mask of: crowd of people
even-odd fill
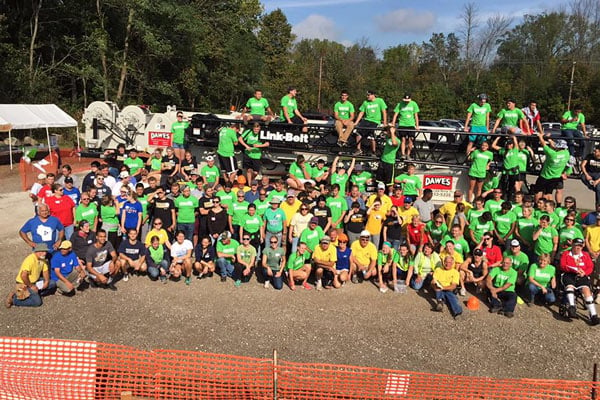
[[[561,294],[561,311],[567,319],[577,317],[577,294],[583,298],[592,325],[599,324],[594,295],[600,251],[600,202],[595,212],[581,213],[573,196],[563,197],[563,183],[571,169],[568,142],[537,136],[546,156],[538,181],[527,193],[521,160],[530,152],[518,139],[517,132],[508,132],[503,147],[497,139],[491,144],[477,137],[469,151],[471,184],[467,195],[455,190],[452,200],[437,208],[432,201],[433,191],[424,189],[414,164],[406,163],[403,172],[395,169],[396,152],[407,142],[398,138],[395,126],[384,127],[387,137],[378,171],[370,171],[356,159],[342,160],[337,156],[330,165],[322,158],[312,165],[299,154],[285,177],[273,181],[261,174],[262,149],[270,145],[259,140],[260,123],[269,122],[259,94],[248,102],[247,124],[221,128],[216,157],[208,156],[200,163],[185,147],[183,113],[173,127],[173,147],[155,150],[145,162],[136,151],[121,145],[106,154],[106,163],[92,162],[88,173],[80,180],[66,164],[58,174],[40,174],[30,192],[35,214],[18,232],[33,251],[22,263],[14,289],[6,299],[6,306],[40,306],[44,295],[57,292],[69,297],[90,286],[116,290],[116,281],[127,282],[132,275],[143,275],[156,282],[182,281],[186,285],[215,275],[240,287],[256,275],[267,289],[338,289],[350,283],[371,282],[382,293],[421,290],[431,293],[435,311],[442,311],[445,303],[455,319],[464,313],[458,297],[474,296],[488,299],[491,310],[512,318],[517,302],[553,305]],[[596,191],[600,154],[600,146],[584,161],[583,170],[588,184]],[[336,113],[342,143],[351,128],[338,106]],[[489,176],[495,150],[502,158],[502,178]],[[299,116],[288,97],[283,118]],[[238,169],[235,146],[242,146],[242,169]],[[369,107],[362,107],[357,124]]]

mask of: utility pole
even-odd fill
[[[572,67],[570,81],[570,85],[568,101],[568,105],[567,109],[570,111],[571,104],[572,92],[574,81],[574,74],[576,62],[574,61],[573,60]]]
[[[323,61],[323,57],[321,54],[319,61],[319,74],[318,93],[318,100],[317,109],[320,113],[321,109],[321,99],[322,79],[322,73]]]

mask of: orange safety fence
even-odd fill
[[[575,400],[595,399],[600,386],[596,382],[531,379],[502,379],[445,375],[354,366],[300,363],[217,354],[172,350],[159,350],[145,351],[130,347],[93,342],[50,339],[36,339],[0,337],[0,399],[15,400],[50,400],[79,399],[88,400],[123,399],[232,399],[236,400],[297,399],[501,399],[571,399]]]

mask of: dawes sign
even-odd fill
[[[309,135],[304,133],[298,134],[293,133],[289,132],[274,132],[261,130],[260,135],[261,140],[277,142],[292,143],[302,143],[309,144]]]
[[[148,137],[148,146],[164,147],[168,147],[172,145],[172,132],[163,132],[151,131],[147,133]]]
[[[433,192],[433,202],[445,202],[453,200],[453,193],[457,186],[458,176],[437,174],[423,174],[422,180],[423,184],[423,189],[431,189]]]

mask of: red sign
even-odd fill
[[[428,188],[434,190],[453,190],[453,176],[443,175],[424,175],[423,180],[423,187],[424,189]]]
[[[167,147],[172,145],[172,132],[148,132],[148,145],[158,147]]]

